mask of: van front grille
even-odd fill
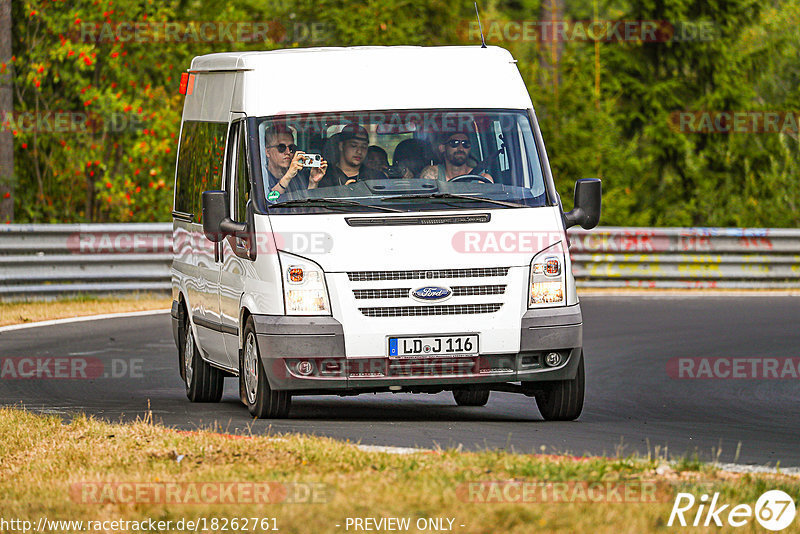
[[[506,285],[499,284],[497,285],[464,286],[456,286],[452,287],[453,292],[453,296],[463,296],[486,295],[496,295],[505,293]]]
[[[463,315],[468,314],[480,314],[493,313],[497,311],[502,307],[502,303],[487,303],[485,304],[440,305],[416,306],[380,307],[371,307],[359,308],[362,314],[369,317],[396,317],[419,316]]]
[[[396,298],[405,298],[409,296],[410,288],[392,288],[388,289],[359,289],[353,290],[354,296],[357,299],[373,299]]]
[[[491,268],[476,268],[425,270],[385,271],[355,271],[347,273],[350,281],[363,282],[374,281],[397,280],[462,278],[479,277],[492,277],[507,276],[510,267],[493,267]]]
[[[408,298],[410,295],[411,288],[388,288],[384,289],[353,289],[355,299],[379,299]],[[496,285],[464,286],[452,286],[452,296],[496,295],[505,293],[506,285],[500,284]]]

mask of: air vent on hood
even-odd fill
[[[450,224],[483,223],[489,223],[491,216],[489,213],[472,215],[456,216],[448,215],[436,216],[376,217],[350,217],[345,219],[348,225],[355,227],[390,226],[425,225]]]

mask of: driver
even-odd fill
[[[440,152],[443,156],[444,164],[431,165],[423,169],[419,178],[436,179],[443,181],[449,181],[454,178],[460,176],[470,174],[474,168],[468,165],[471,143],[467,134],[463,132],[450,132],[443,135],[438,146]],[[486,172],[479,174],[493,183],[493,178]]]

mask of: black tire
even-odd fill
[[[224,373],[203,360],[195,342],[191,326],[187,321],[185,328],[185,339],[183,345],[183,353],[182,360],[184,364],[183,375],[187,396],[191,402],[219,402],[222,396],[224,381]]]
[[[454,399],[458,406],[468,406],[477,407],[484,406],[487,404],[490,394],[490,390],[486,389],[478,389],[464,388],[462,389],[457,389],[452,391]]]
[[[245,324],[243,348],[240,352],[239,365],[240,396],[253,417],[263,419],[286,418],[290,410],[291,402],[291,395],[285,391],[275,391],[270,388],[260,357],[253,320],[249,317]]]
[[[569,421],[577,419],[581,414],[584,402],[585,378],[583,354],[581,351],[576,378],[568,380],[545,382],[538,386],[541,390],[535,396],[537,405],[544,419],[550,421]]]

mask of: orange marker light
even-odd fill
[[[546,275],[551,276],[556,276],[561,273],[561,269],[559,260],[555,258],[547,258],[545,266],[545,271]]]
[[[299,283],[304,280],[304,273],[302,267],[290,267],[288,273],[290,282]]]

